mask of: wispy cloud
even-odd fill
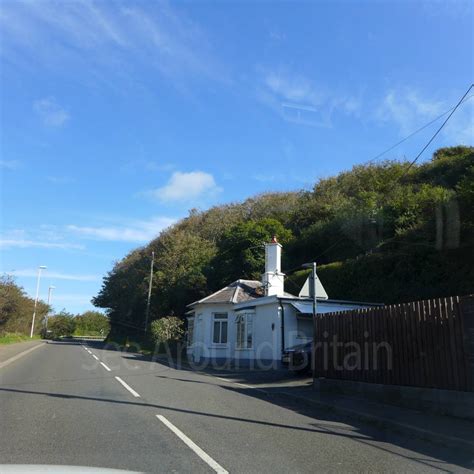
[[[272,108],[286,120],[299,123],[322,127],[331,127],[334,114],[339,113],[346,115],[357,115],[361,107],[361,101],[358,96],[342,93],[320,84],[303,75],[291,73],[286,70],[267,70],[263,72],[262,79],[257,92],[258,98],[264,103]]]
[[[92,306],[91,300],[93,295],[84,294],[70,293],[62,293],[58,291],[53,295],[53,306],[59,306],[64,305],[68,308],[73,305],[88,306]],[[82,307],[80,311],[84,310]]]
[[[54,226],[41,225],[37,230],[29,229],[6,229],[0,236],[0,249],[17,248],[34,248],[51,249],[74,250],[83,250],[86,246],[66,238],[63,231],[62,233]]]
[[[156,217],[149,220],[130,221],[127,225],[107,226],[93,226],[71,225],[66,226],[67,231],[74,234],[79,237],[96,240],[129,242],[138,243],[144,243],[149,241],[158,236],[161,231],[173,224],[177,220],[167,217]]]
[[[8,58],[9,62],[25,69],[31,64],[38,63],[43,67],[63,69],[75,65],[80,77],[114,87],[115,82],[107,78],[112,73],[115,78],[125,79],[128,83],[142,86],[147,76],[136,74],[137,65],[152,68],[173,79],[172,84],[177,85],[177,78],[182,81],[197,76],[222,82],[223,69],[214,58],[211,43],[205,31],[182,11],[178,12],[165,1],[129,3],[76,1],[68,2],[39,2],[22,0],[15,2],[8,2],[3,5],[0,26],[3,32],[2,54]]]
[[[429,97],[412,88],[407,87],[402,89],[393,89],[387,92],[380,105],[375,112],[375,121],[386,124],[395,124],[401,136],[411,133],[419,127],[448,111],[456,104],[456,98],[451,101]],[[469,96],[454,114],[441,134],[450,144],[472,144],[474,140],[474,97]]]
[[[62,107],[58,104],[54,98],[50,97],[37,100],[33,103],[33,107],[34,111],[38,114],[42,121],[46,126],[55,127],[61,127],[69,120],[70,116],[68,112]]]
[[[64,176],[47,176],[46,179],[50,182],[54,184],[68,184],[74,181],[72,178]]]
[[[432,119],[443,112],[444,104],[440,101],[436,101],[422,98],[418,92],[412,89],[406,89],[404,90],[390,90],[383,99],[382,103],[376,112],[376,118],[383,122],[395,122],[402,134],[410,133],[421,122]]]
[[[101,281],[101,275],[75,274],[71,274],[53,271],[46,269],[44,272],[45,276],[51,279],[63,280],[80,281],[86,282],[93,281]],[[38,273],[37,269],[31,268],[33,269],[12,270],[10,273],[14,276],[30,278],[36,278]]]
[[[0,160],[0,169],[4,169],[6,170],[13,171],[21,168],[22,167],[22,163],[18,160]]]
[[[162,202],[191,201],[198,198],[206,198],[214,196],[223,190],[216,183],[214,178],[211,174],[201,171],[194,171],[190,172],[174,172],[165,186],[143,193],[152,198]]]
[[[42,241],[26,239],[17,239],[1,238],[0,236],[0,248],[4,249],[11,248],[33,248],[56,249],[72,249],[81,250],[85,248],[84,245],[70,243],[60,242],[56,242]]]

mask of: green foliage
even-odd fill
[[[225,232],[218,244],[217,254],[210,264],[210,284],[213,289],[221,287],[236,279],[259,279],[263,271],[265,259],[264,250],[264,243],[270,241],[273,236],[277,236],[278,240],[283,244],[288,243],[292,237],[291,231],[284,228],[280,222],[274,219],[267,218],[255,221],[251,220],[237,224]]]
[[[21,342],[28,341],[32,340],[29,335],[22,334],[18,333],[6,333],[1,336],[0,337],[0,345],[4,345],[9,344]],[[39,335],[35,335],[34,334],[33,339],[39,339],[40,337]]]
[[[76,326],[74,315],[70,314],[63,310],[59,313],[53,316],[49,317],[47,325],[50,338],[56,339],[62,337],[68,337],[72,336],[75,330]]]
[[[168,343],[173,341],[177,341],[181,340],[184,334],[184,325],[182,320],[177,317],[171,316],[155,320],[151,324],[151,330],[153,338],[156,343]]]
[[[7,333],[12,333],[28,335],[30,334],[32,318],[34,307],[34,299],[28,297],[22,287],[18,286],[11,277],[5,275],[0,277],[0,336]],[[40,300],[37,306],[34,333],[39,334],[48,311],[48,306]]]
[[[431,160],[410,167],[408,161],[388,161],[367,165],[359,165],[336,176],[319,180],[310,191],[261,194],[238,203],[216,206],[206,211],[191,210],[189,216],[164,231],[145,247],[136,249],[115,265],[104,279],[102,289],[94,300],[94,305],[106,309],[111,325],[111,337],[116,339],[137,338],[144,334],[151,251],[156,253],[151,303],[150,320],[169,315],[184,317],[186,305],[239,278],[259,279],[264,269],[263,244],[275,234],[283,245],[283,271],[299,267],[304,262],[317,260],[321,278],[331,298],[393,302],[422,297],[474,292],[474,278],[468,266],[466,255],[474,255],[474,147],[458,147],[438,149]],[[289,274],[286,285],[286,290],[297,295],[307,273]]]
[[[108,317],[102,313],[97,311],[87,311],[75,317],[75,328],[74,335],[81,336],[106,336],[110,329],[110,325]]]

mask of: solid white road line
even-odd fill
[[[127,384],[121,378],[117,376],[115,376],[115,379],[120,383],[135,397],[140,397],[140,395]]]
[[[92,357],[98,361],[99,361],[99,359],[96,355],[92,354]]]
[[[177,436],[193,451],[205,462],[216,472],[222,474],[228,474],[228,471],[226,470],[205,452],[180,430],[162,415],[156,415],[156,417],[172,431]]]
[[[112,371],[111,370],[107,365],[102,362],[99,363],[108,371]]]
[[[22,357],[31,352],[45,345],[45,343],[41,343],[20,353],[0,363],[0,369],[6,366]]]

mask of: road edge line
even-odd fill
[[[34,350],[39,349],[37,348],[42,347],[46,344],[43,342],[30,348],[6,360],[7,361],[0,362],[0,369],[4,368],[4,367],[26,355]]]

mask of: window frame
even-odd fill
[[[229,326],[229,318],[227,312],[216,312],[212,314],[213,318],[212,319],[212,332],[211,337],[212,345],[218,347],[224,347],[228,346]],[[215,343],[215,333],[216,335],[215,328],[217,322],[219,325],[219,341]],[[225,342],[222,342],[223,331],[223,327],[224,323],[226,328],[225,335]]]
[[[235,320],[236,328],[236,337],[235,344],[236,350],[252,350],[254,347],[254,322],[255,312],[244,312],[236,314]],[[249,346],[249,326],[250,330],[251,342]],[[243,327],[243,333],[241,337],[240,334],[241,327]],[[244,344],[242,345],[240,340],[238,339],[242,339]]]

